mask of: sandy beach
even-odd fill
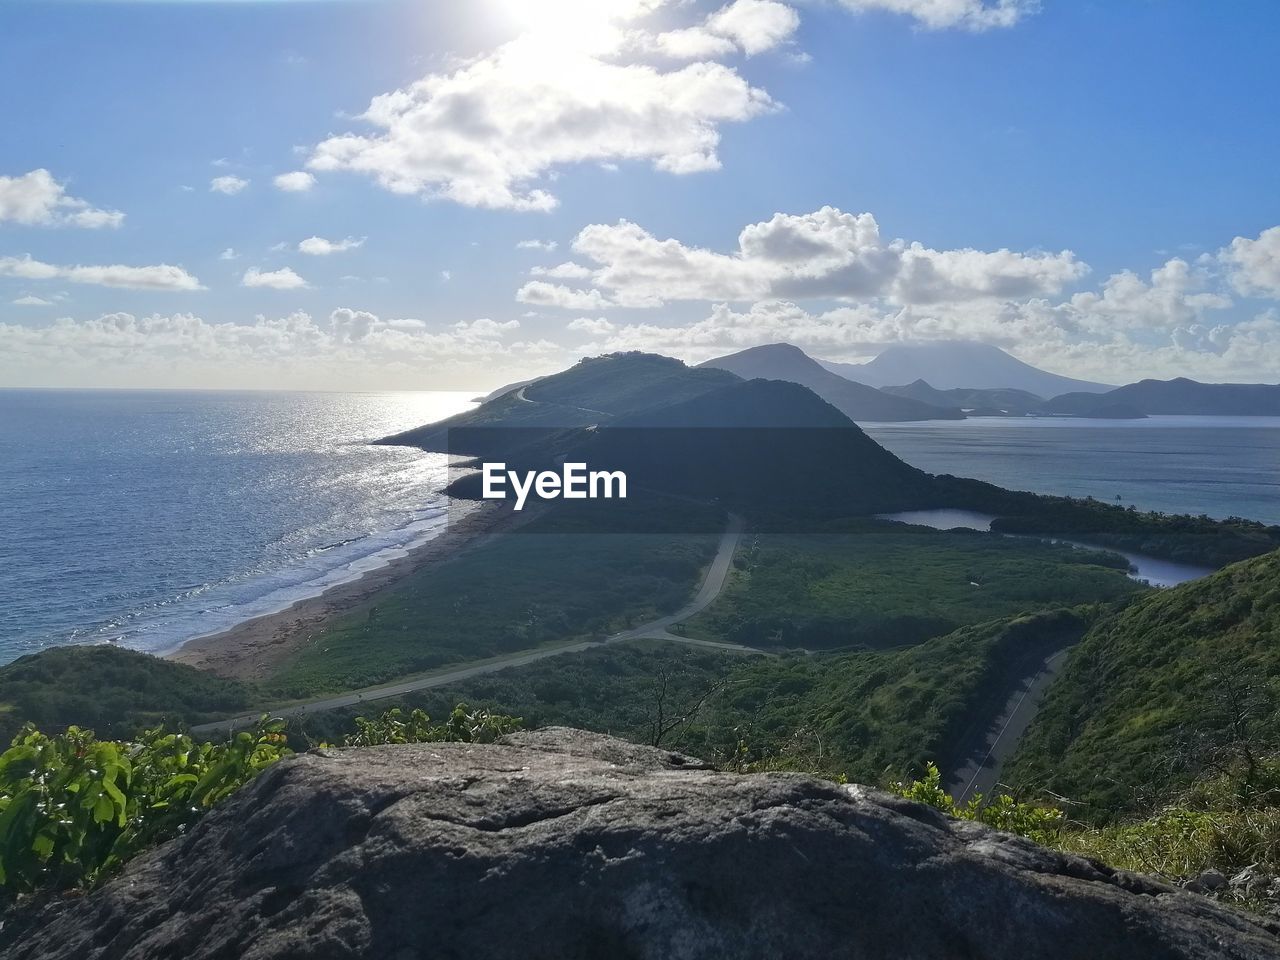
[[[393,560],[350,581],[334,585],[317,596],[305,598],[284,609],[250,619],[224,631],[191,639],[165,656],[169,659],[204,669],[221,676],[247,680],[263,679],[283,660],[327,622],[423,568],[444,563],[489,540],[531,520],[536,511],[515,513],[498,503],[480,503],[460,519],[452,520],[440,535]]]

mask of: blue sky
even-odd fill
[[[0,0],[0,385],[294,386],[329,389],[481,387],[615,348],[655,349],[695,361],[757,343],[791,339],[818,356],[857,360],[896,340],[972,336],[1056,371],[1114,382],[1182,374],[1217,380],[1274,380],[1280,364],[1280,125],[1271,106],[1280,6],[1265,0],[1218,5],[1191,0],[829,0],[591,0],[474,0],[471,4],[281,0],[91,2]]]

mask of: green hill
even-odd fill
[[[1280,729],[1273,688],[1280,675],[1280,551],[1229,566],[1206,579],[1143,596],[1090,630],[1052,690],[1006,775],[1008,781],[1033,790],[1048,790],[1084,804],[1085,811],[1096,813],[1142,807],[1159,800],[1222,764],[1251,744],[1254,751],[1276,745]]]
[[[1149,379],[1126,385],[1102,394],[1073,392],[1057,396],[1044,405],[1044,412],[1080,416],[1105,416],[1108,408],[1130,410],[1136,415],[1266,416],[1280,416],[1280,385],[1265,384],[1203,383],[1183,377],[1165,381]]]
[[[0,667],[0,736],[6,744],[23,722],[31,721],[47,733],[74,725],[93,729],[100,737],[129,737],[139,730],[166,721],[197,724],[249,709],[253,704],[252,688],[238,681],[221,678],[189,666],[110,645],[54,647]]]

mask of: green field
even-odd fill
[[[718,601],[685,626],[688,636],[773,648],[835,649],[861,646],[888,647],[921,642],[967,624],[1037,610],[1122,599],[1146,589],[1124,575],[1128,565],[1117,555],[963,530],[940,531],[870,520],[857,520],[829,526],[846,532],[825,534],[768,533],[744,538],[731,580]]]

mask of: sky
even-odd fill
[[[0,0],[0,386],[477,390],[562,368],[583,356],[638,348],[699,361],[765,342],[790,341],[822,359],[865,360],[896,341],[980,339],[1054,372],[1117,384],[1147,377],[1276,382],[1280,375],[1280,118],[1273,106],[1280,4],[1264,0],[644,0]]]

